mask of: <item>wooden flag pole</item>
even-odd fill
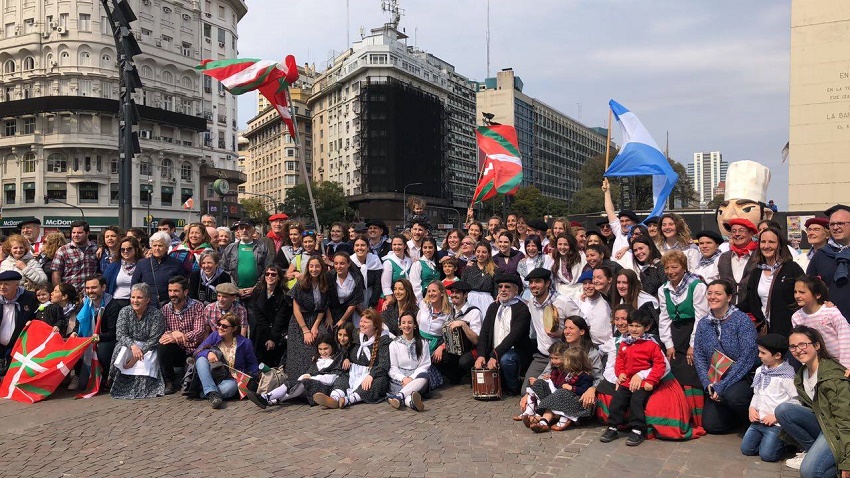
[[[296,146],[301,165],[301,171],[306,185],[315,225],[317,231],[320,227],[316,207],[313,195],[311,182],[306,169],[305,159],[298,135],[298,128],[289,88],[285,88],[285,95],[287,102],[287,107],[289,110],[291,119],[292,119],[295,136],[293,140]],[[286,124],[281,117],[281,121],[286,129]]]
[[[611,109],[609,105],[608,125],[607,130],[606,150],[605,163],[605,170],[607,171],[609,164],[610,152],[611,136],[612,120],[613,114]]]

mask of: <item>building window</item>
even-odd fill
[[[84,170],[89,173],[92,169],[92,158],[88,156],[87,155],[84,159]]]
[[[225,29],[221,28],[218,28],[217,34],[217,38],[219,43],[225,43],[226,39],[226,33]]]
[[[111,56],[107,54],[105,54],[101,56],[101,65],[99,65],[103,68],[112,68],[112,63]]]
[[[62,182],[47,182],[47,195],[49,199],[67,200],[67,187],[66,183]]]
[[[181,166],[181,179],[184,181],[191,181],[192,177],[193,169],[191,163],[187,162],[183,162]]]
[[[140,190],[140,200],[141,204],[151,205],[152,200],[152,191],[153,189],[152,185],[146,184],[142,184]]]
[[[189,188],[181,188],[181,204],[186,202],[189,199],[193,197],[193,189]]]
[[[47,165],[47,172],[60,173],[67,172],[67,161],[64,155],[60,153],[54,153],[48,156]]]
[[[35,118],[31,117],[27,117],[23,119],[23,134],[27,134],[27,135],[35,133]]]
[[[16,128],[17,124],[16,120],[7,120],[9,121],[5,121],[5,136],[14,136],[16,133]]]
[[[161,160],[161,177],[164,179],[173,179],[173,163],[171,159],[166,158]]]
[[[34,153],[28,153],[24,156],[23,167],[23,173],[35,173],[36,169],[36,158]]]
[[[34,58],[32,57],[28,57],[24,59],[23,66],[23,70],[28,71],[33,70],[34,68]]]
[[[117,204],[119,201],[119,185],[116,183],[111,183],[110,186],[110,203]]]
[[[80,13],[78,18],[78,31],[91,31],[91,14],[86,14]]]
[[[296,171],[297,169],[297,163],[293,161],[288,161],[285,163],[286,167],[286,171]]]
[[[152,166],[150,160],[144,159],[140,162],[140,175],[147,176],[151,176],[152,172]]]
[[[6,74],[10,74],[15,73],[16,69],[16,66],[14,60],[7,60],[4,64],[4,73]]]
[[[99,196],[99,184],[95,183],[79,183],[79,203],[97,203]]]
[[[119,164],[119,160],[118,158],[114,158],[110,160],[110,174],[119,174],[120,165]]]
[[[183,56],[190,57],[192,56],[192,47],[191,43],[186,42],[182,42],[181,48],[181,52]]]
[[[161,189],[161,199],[160,204],[163,206],[168,206],[172,205],[173,197],[173,188],[164,186]]]
[[[82,51],[84,52],[80,52],[79,63],[82,66],[88,66],[90,63],[91,54],[88,52]]]
[[[4,193],[5,204],[15,204],[16,190],[16,184],[5,184],[4,189],[5,195]]]
[[[163,71],[162,75],[162,79],[165,83],[170,85],[173,84],[173,74],[168,71]]]
[[[206,39],[210,39],[211,37],[211,25],[207,23],[204,23],[203,28],[203,35]]]
[[[25,203],[35,203],[35,182],[24,182],[23,185]]]

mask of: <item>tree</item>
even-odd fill
[[[710,210],[713,209],[717,209],[724,200],[724,195],[722,194],[718,194],[713,197],[713,199],[707,204],[706,208]]]
[[[603,153],[590,158],[583,166],[580,173],[580,177],[582,182],[582,189],[573,194],[568,208],[570,212],[580,214],[604,211],[604,195],[601,190],[601,186],[604,173],[606,169],[605,160],[605,154]],[[612,194],[612,198],[617,202],[620,195],[620,181],[616,180],[610,182]],[[610,158],[613,159],[618,153],[619,149],[612,149],[610,153]]]
[[[547,212],[549,199],[544,197],[540,190],[533,186],[519,188],[514,196],[510,205],[510,211],[515,214],[523,216],[527,218],[542,218]]]
[[[353,211],[347,204],[341,184],[335,182],[326,181],[319,183],[313,183],[313,192],[318,219],[321,226],[329,226],[335,222],[342,222],[352,219],[354,215]],[[287,191],[286,198],[283,204],[284,210],[290,217],[299,217],[311,223],[313,218],[306,184],[300,184]]]
[[[243,199],[239,201],[243,208],[244,214],[258,224],[262,224],[266,223],[269,216],[269,214],[261,198],[256,197],[252,198]]]

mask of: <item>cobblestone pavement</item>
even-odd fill
[[[32,406],[0,399],[0,476],[30,477],[159,476],[342,477],[400,477],[463,476],[467,478],[502,476],[633,476],[681,477],[702,476],[731,477],[794,477],[792,470],[739,455],[737,435],[706,437],[683,443],[650,441],[631,449],[621,440],[608,445],[598,442],[601,427],[590,426],[536,435],[508,417],[516,412],[514,399],[497,402],[474,402],[467,387],[444,389],[426,402],[427,411],[395,410],[385,404],[360,404],[344,410],[330,410],[298,404],[290,404],[261,411],[248,401],[227,403],[226,409],[212,410],[206,401],[189,401],[179,395],[139,401],[120,401],[104,396],[76,401],[66,392]]]

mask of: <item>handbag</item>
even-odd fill
[[[283,365],[278,367],[271,368],[267,371],[263,372],[259,375],[256,391],[258,393],[266,393],[282,385],[288,378],[288,375],[285,373]]]
[[[711,384],[715,384],[719,382],[735,362],[735,361],[719,350],[715,350],[711,358],[711,362],[707,374],[709,380]]]

